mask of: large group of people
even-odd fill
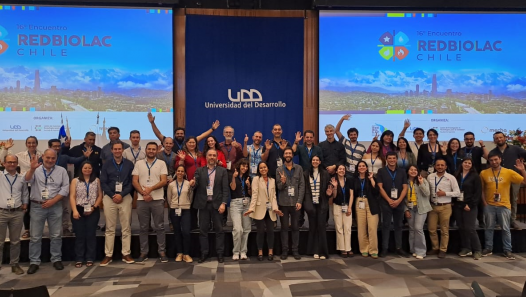
[[[37,150],[38,140],[33,136],[27,137],[25,149],[13,155],[13,140],[8,140],[0,155],[5,171],[0,183],[0,260],[8,228],[10,237],[10,262],[13,273],[23,274],[24,270],[18,265],[20,250],[20,235],[30,239],[29,250],[30,265],[26,273],[33,274],[39,270],[42,238],[46,221],[49,228],[51,260],[55,269],[62,270],[61,251],[63,232],[71,221],[75,235],[75,267],[93,266],[96,256],[96,232],[102,208],[105,219],[105,256],[99,266],[107,266],[113,261],[115,231],[118,220],[122,229],[122,261],[129,264],[148,260],[150,228],[156,233],[157,251],[161,262],[168,262],[164,224],[165,206],[175,236],[176,262],[192,262],[190,232],[198,226],[201,252],[199,263],[207,261],[210,253],[208,231],[215,230],[215,246],[218,262],[224,262],[225,246],[224,228],[228,210],[233,224],[233,261],[246,260],[248,236],[253,221],[257,229],[257,259],[263,262],[266,237],[267,260],[274,260],[274,229],[279,216],[281,228],[281,259],[301,259],[299,233],[307,213],[309,229],[307,253],[317,259],[329,258],[326,230],[330,210],[333,214],[336,236],[336,248],[342,257],[352,257],[351,232],[354,220],[358,231],[359,255],[376,259],[388,255],[391,230],[394,229],[395,254],[422,259],[430,254],[445,258],[448,247],[450,221],[455,220],[461,234],[461,257],[472,256],[476,259],[492,254],[495,224],[501,225],[504,256],[513,260],[510,228],[520,229],[516,219],[518,190],[526,178],[524,163],[526,150],[508,144],[502,131],[493,135],[496,148],[489,152],[482,141],[475,147],[475,134],[466,131],[463,148],[459,139],[453,138],[447,143],[439,143],[437,130],[413,129],[414,142],[403,137],[411,122],[406,120],[396,142],[392,131],[384,131],[378,140],[376,136],[368,147],[358,142],[359,131],[355,128],[348,129],[346,138],[340,131],[342,124],[351,119],[350,115],[343,116],[334,128],[333,124],[325,127],[326,140],[316,145],[314,131],[297,132],[293,144],[282,138],[282,128],[278,123],[272,127],[272,139],[263,140],[263,132],[253,132],[251,145],[247,134],[243,143],[235,142],[233,126],[223,128],[224,141],[220,142],[210,134],[220,126],[218,121],[199,136],[186,138],[185,128],[176,128],[173,138],[164,136],[157,127],[153,115],[147,114],[153,130],[161,143],[151,142],[141,148],[140,130],[130,131],[130,145],[121,140],[119,127],[108,128],[110,142],[102,148],[95,146],[95,133],[87,131],[83,143],[73,147],[56,139],[50,140],[44,153]],[[132,207],[135,202],[140,228],[140,256],[133,260],[130,251]],[[401,247],[404,219],[409,227],[409,253]],[[485,241],[482,247],[476,231],[478,225],[485,227]],[[428,250],[424,233],[426,220],[432,245]],[[74,177],[70,180],[67,170],[68,163],[74,166]],[[376,234],[380,224],[382,238],[380,247]],[[488,169],[483,169],[482,158],[487,159]],[[204,141],[204,149],[199,151],[199,141]]]

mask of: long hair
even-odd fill
[[[261,177],[260,169],[260,165],[263,164],[265,164],[267,167],[268,169],[268,163],[266,161],[262,161],[258,163],[257,170],[257,176],[260,177]],[[267,172],[267,177],[271,177],[268,174]]]
[[[92,170],[88,183],[91,183],[96,180],[96,176],[95,171],[93,168],[93,164],[89,161],[84,161],[79,168],[79,181],[86,182],[84,176],[82,172],[82,168],[87,164],[91,166]]]
[[[400,140],[401,140],[405,141],[406,145],[406,152],[408,152],[412,153],[412,150],[407,139],[403,137],[399,137],[397,141],[397,151],[401,150],[399,148],[399,144]]]
[[[310,166],[309,171],[309,176],[312,178],[314,178],[313,173],[314,173],[314,169],[313,166]],[[321,175],[322,171],[325,170],[322,166],[318,166],[318,171],[321,177]],[[317,158],[321,161],[319,156],[315,155],[313,156],[312,156],[310,160],[310,161],[312,165],[312,159],[316,157]]]
[[[378,156],[378,157],[382,162],[382,163],[385,168],[386,163],[384,154],[383,153],[383,144],[379,141],[381,140],[375,140],[371,142],[371,146],[373,143],[377,143],[379,147]],[[372,153],[372,150],[371,151]]]
[[[199,150],[197,138],[194,136],[189,136],[186,140],[183,146],[183,150],[184,150],[186,154],[189,154],[189,151],[187,147],[187,143],[188,141],[193,139],[194,140],[196,144],[195,151],[197,152],[196,158],[200,156],[200,154],[201,154]],[[206,143],[205,146],[206,149],[208,147]]]
[[[359,179],[360,173],[358,171],[358,167],[360,164],[364,164],[366,167],[366,169],[365,176],[367,180],[369,174],[368,167],[367,163],[364,161],[362,160],[358,162],[355,169],[354,176],[355,180]]]
[[[459,156],[463,156],[464,154],[463,150],[461,150],[460,140],[457,138],[451,138],[448,143],[447,148],[447,155],[452,156],[453,156],[452,149],[451,150],[451,145],[453,141],[457,141],[459,145],[458,149],[457,150],[457,155]]]
[[[390,147],[391,151],[396,151],[396,146],[394,145],[394,133],[390,130],[386,130],[381,134],[380,141],[381,145],[380,147],[383,151],[384,143],[384,137],[387,136],[391,136],[393,139],[393,140],[389,145],[389,149]]]
[[[409,171],[411,168],[415,168],[416,169],[418,173],[417,178],[416,176],[413,182],[418,185],[419,185],[418,177],[419,173],[420,175],[418,167],[415,165],[411,165],[407,168],[406,172],[408,179],[409,177]]]
[[[214,136],[208,136],[206,139],[204,147],[203,153],[206,157],[206,154],[210,148],[207,143],[209,138],[213,138],[215,142],[215,144],[214,149],[219,152],[222,151],[218,141],[217,142],[217,138]]]
[[[250,176],[250,165],[248,159],[244,158],[242,158],[237,162],[236,163],[234,168],[237,169],[237,170],[239,174],[243,179],[244,180]],[[241,165],[245,165],[248,167],[247,172],[241,175],[241,171],[240,169]]]
[[[462,177],[463,170],[462,163],[464,163],[466,161],[471,161],[471,165],[472,164],[470,171],[469,169],[469,174],[473,173],[478,174],[478,173],[475,168],[475,167],[471,158],[465,158],[464,160],[463,158],[460,168],[456,170],[454,177],[455,175],[456,179],[460,181]]]

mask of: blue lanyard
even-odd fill
[[[225,148],[227,152],[227,159],[231,158],[230,157],[230,152],[232,151],[232,147],[234,146],[230,145],[230,149],[228,149],[226,142],[225,144]]]
[[[280,148],[278,143],[274,141],[274,145],[278,151]]]
[[[135,162],[136,162],[138,157],[139,157],[141,149],[141,147],[139,147],[137,155],[134,154],[134,151],[132,147],[130,147],[130,152],[131,150],[132,155],[134,158]]]
[[[47,182],[49,177],[51,177],[51,175],[53,172],[55,168],[54,166],[53,168],[50,172],[48,176],[46,173],[46,171],[44,167],[45,166],[42,166],[45,177],[45,185],[47,188]],[[499,173],[500,175],[500,170]]]
[[[317,189],[317,181],[319,177],[320,174],[318,170],[318,173],[315,179],[313,176],[314,191],[318,190]]]
[[[460,189],[461,191],[463,187],[463,183],[465,179],[466,179],[469,174],[469,171],[466,175],[461,177]]]
[[[18,177],[18,174],[15,175],[15,178],[13,182],[11,184],[11,182],[8,177],[8,174],[5,174],[5,176],[7,180],[10,185],[11,191],[11,197],[13,193],[13,185],[15,184]]]
[[[252,160],[252,164],[253,162],[256,166],[257,165],[256,163],[256,159],[259,154],[259,153],[261,149],[261,146],[259,149],[255,150],[255,148],[252,144],[253,156],[251,162]]]
[[[197,167],[197,157],[194,157],[192,153],[188,152],[191,157],[193,158],[195,166]]]
[[[178,202],[183,188],[184,182],[184,178],[180,188],[179,187],[178,181],[176,179],[176,185],[178,196]]]
[[[87,200],[89,203],[89,188],[90,186],[88,182],[84,182],[86,186]]]
[[[361,197],[364,197],[364,193],[365,181],[366,180],[365,177],[362,181],[362,179],[360,179],[361,189]]]
[[[163,154],[162,152],[163,158],[165,161],[169,169],[171,165],[172,166],[173,155],[174,155],[173,151],[171,151],[169,157],[168,161],[166,158],[167,155],[163,152]],[[152,166],[153,168],[153,164],[152,162]]]
[[[394,189],[395,185],[395,180],[397,173],[397,171],[394,172],[394,176],[392,173],[391,175],[391,170],[388,168],[386,168],[388,172],[392,179],[392,184]]]
[[[243,176],[239,176],[239,179],[241,183],[242,192],[242,196],[245,197],[246,197],[245,192],[245,182],[242,177]]]
[[[305,146],[309,159],[311,159],[312,152],[312,148],[309,150],[307,146]]]
[[[179,150],[182,150],[183,148],[184,141],[183,144],[179,144],[177,140],[176,139],[175,144],[178,146]]]
[[[438,190],[438,183],[439,185],[444,176],[441,177],[438,182],[436,180],[437,176],[435,176],[435,192],[439,191]]]
[[[353,149],[352,145],[353,144],[349,142],[349,146],[351,151],[351,159],[354,160],[354,156],[353,156],[356,149],[359,143],[357,141],[357,143]]]
[[[433,162],[432,161],[433,165],[435,163],[436,155],[437,148],[437,144],[435,144],[434,149],[435,150],[431,149],[431,146],[429,146],[429,147],[431,151]]]
[[[410,182],[410,180],[408,184],[410,190],[409,193],[409,197],[411,198],[413,194],[414,184],[414,182]]]
[[[150,165],[149,165],[147,161],[145,162],[148,169],[148,174],[150,178],[150,172],[152,167],[153,167],[157,160],[157,158],[155,158],[155,159],[150,167]]]
[[[454,171],[456,171],[457,167],[457,152],[455,152],[455,154],[453,156],[454,167]]]
[[[373,161],[372,156],[372,152],[370,153],[371,155],[371,164],[374,169],[374,165],[378,157],[378,153],[375,159]]]
[[[471,154],[473,149],[473,148],[472,146],[468,153],[467,148],[468,147],[464,147],[464,150],[466,154]]]
[[[215,166],[214,169],[210,172],[208,174],[208,185],[210,185],[210,176],[215,172],[216,168]]]
[[[400,151],[399,154],[402,161],[403,168],[405,168],[405,166],[407,155],[407,151],[406,154],[406,158],[402,158],[401,155]]]
[[[340,183],[340,187],[342,191],[343,197],[343,204],[347,204],[345,202],[345,197],[346,199],[345,195],[346,191],[345,186],[346,182],[346,178],[344,178],[344,183],[343,187]],[[339,184],[339,179],[338,182]]]
[[[294,169],[296,168],[292,167],[292,168],[289,172],[288,168],[284,165],[283,164],[284,171],[287,175],[291,181],[292,183],[292,178],[294,173]]]
[[[499,169],[499,171],[496,177],[493,170],[492,169],[492,173],[494,177],[496,184],[496,190],[498,190],[498,178],[499,178],[502,167]]]

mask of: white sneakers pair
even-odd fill
[[[238,254],[240,253],[234,253],[233,257],[231,258],[235,261],[237,261],[241,259],[242,260],[247,260],[248,258],[245,252],[241,252],[243,253]]]

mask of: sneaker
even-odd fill
[[[108,265],[112,262],[112,258],[107,256],[101,261],[100,266],[104,267]]]
[[[364,257],[368,257],[370,255],[367,253],[362,253],[363,258]]]
[[[327,258],[324,256],[320,256],[319,258],[320,260],[324,260]]]
[[[168,263],[169,261],[168,257],[164,254],[160,256],[160,259],[161,263]]]
[[[147,255],[142,254],[138,257],[140,258],[137,258],[136,262],[141,263],[142,263],[148,260],[148,259]]]
[[[240,257],[241,260],[247,260],[248,258],[245,252],[241,252]]]
[[[371,253],[371,258],[376,259],[378,259],[378,254],[373,253],[372,255]]]
[[[129,254],[127,255],[126,255],[122,257],[122,261],[126,263],[127,264],[134,264],[135,262],[135,261]]]
[[[471,256],[472,255],[472,251],[471,251],[467,249],[462,249],[460,253],[458,255],[461,257]]]
[[[515,260],[515,256],[509,251],[505,251],[507,252],[504,252],[504,257],[505,257],[509,260]]]
[[[318,254],[314,254],[314,259],[319,259],[320,258]]]
[[[420,260],[424,259],[424,257],[419,255],[416,255],[415,258]]]
[[[484,257],[492,255],[492,251],[488,249],[483,249],[481,255]]]
[[[416,253],[412,253],[412,256],[415,257],[418,255]]]
[[[187,263],[192,263],[193,261],[193,259],[188,255],[184,255],[183,257],[183,261]]]
[[[445,258],[446,256],[446,252],[442,251],[440,251],[438,255],[438,258]]]
[[[482,255],[480,251],[476,251],[474,254],[473,258],[475,259],[473,260],[480,260],[482,256]]]
[[[400,248],[396,250],[397,254],[402,257],[407,258],[409,258],[409,254],[402,249]]]
[[[181,253],[177,254],[177,255],[175,259],[175,262],[181,262],[183,259],[183,255],[184,254]]]
[[[238,253],[234,253],[232,259],[232,260],[237,261],[239,260],[239,254]]]

